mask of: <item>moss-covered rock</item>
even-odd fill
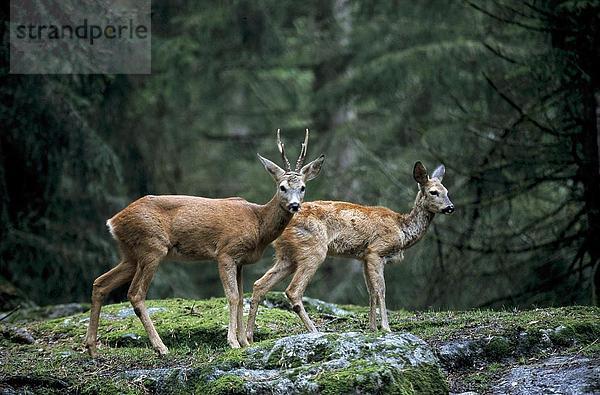
[[[196,388],[219,394],[269,393],[274,394],[317,393],[328,394],[361,393],[367,394],[384,393],[412,394],[417,393],[447,393],[447,385],[436,358],[426,342],[410,334],[389,334],[381,335],[352,333],[314,333],[291,336],[264,344],[259,344],[241,352],[236,350],[230,354],[235,362],[231,363],[227,354],[206,373],[205,382]]]
[[[278,381],[277,389],[297,388],[300,378],[307,377],[306,393],[348,390],[374,394],[382,388],[400,393],[412,390],[421,393],[431,392],[429,385],[439,383],[422,378],[436,376],[440,369],[423,367],[414,370],[411,363],[399,357],[393,358],[404,362],[404,369],[385,361],[375,364],[360,351],[337,367],[333,362],[339,349],[352,345],[352,341],[339,342],[350,332],[363,336],[366,349],[382,355],[393,355],[393,350],[385,349],[387,335],[369,332],[368,308],[364,306],[332,306],[340,308],[320,309],[321,303],[306,304],[318,329],[328,333],[304,337],[309,346],[301,342],[287,344],[285,338],[305,333],[305,328],[296,314],[288,310],[287,298],[281,293],[269,294],[257,317],[256,345],[245,350],[230,350],[226,341],[228,310],[225,298],[201,300],[168,299],[148,301],[147,305],[157,329],[170,351],[168,356],[159,359],[151,348],[145,330],[127,302],[103,307],[99,331],[99,357],[92,361],[84,351],[83,342],[89,318],[88,312],[52,319],[37,317],[35,322],[20,322],[17,327],[32,335],[34,342],[16,340],[9,335],[0,336],[0,392],[65,393],[95,394],[100,393],[162,394],[185,393],[237,393],[248,390],[246,372],[254,372],[265,383]],[[452,392],[470,391],[488,392],[515,367],[524,367],[558,353],[576,361],[579,354],[596,362],[600,356],[600,308],[575,306],[517,311],[493,311],[489,310],[409,312],[392,310],[389,314],[391,327],[395,333],[410,332],[422,339],[440,356]],[[315,370],[313,377],[307,367]]]
[[[0,338],[3,341],[25,344],[32,344],[36,341],[31,334],[27,329],[10,325],[0,324]]]
[[[90,306],[89,304],[81,303],[69,303],[65,304],[62,304],[38,307],[39,306],[20,306],[8,312],[0,313],[0,319],[4,322],[20,323],[27,322],[44,320],[64,317],[83,312],[89,310]]]

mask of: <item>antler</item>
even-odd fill
[[[284,144],[281,140],[280,135],[280,129],[277,129],[277,144],[284,163],[286,167],[286,171],[291,171],[291,165],[288,159],[285,154]]]
[[[309,136],[309,129],[307,128],[304,142],[302,144],[301,151],[298,159],[296,164],[295,171],[298,172],[301,168],[304,162],[307,153],[307,149]]]

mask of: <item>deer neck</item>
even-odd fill
[[[399,221],[399,226],[402,234],[404,235],[402,249],[409,248],[423,237],[435,215],[435,214],[425,208],[423,196],[421,191],[419,191],[412,209],[409,213],[401,217]]]
[[[259,207],[257,214],[259,221],[259,244],[267,245],[280,236],[283,231],[292,219],[293,214],[284,208],[281,204],[280,200],[276,194],[268,203]]]

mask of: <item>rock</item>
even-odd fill
[[[5,394],[16,395],[40,393],[51,394],[56,394],[65,393],[69,385],[66,381],[49,376],[24,375],[22,376],[13,376],[0,379],[0,394]]]
[[[27,344],[33,344],[35,341],[34,337],[31,334],[27,329],[23,328],[5,325],[1,325],[0,328],[0,332],[3,337],[14,343]]]
[[[521,331],[518,335],[516,339],[515,350],[515,355],[528,355],[543,350],[550,348],[553,346],[551,339],[547,332],[544,330],[539,330],[537,331]]]
[[[315,312],[323,314],[326,314],[338,317],[345,317],[353,314],[353,313],[340,307],[337,305],[332,303],[328,303],[321,300],[308,297],[302,297],[303,303],[308,312]],[[278,308],[292,311],[292,306],[283,292],[269,292],[262,302],[262,306],[269,308]],[[249,305],[249,300],[246,301]]]
[[[138,345],[142,343],[141,339],[142,339],[140,335],[133,333],[128,333],[121,335],[119,339],[116,343],[117,346],[122,347],[127,347],[134,346]]]
[[[82,303],[70,303],[66,304],[61,304],[38,307],[23,308],[16,311],[5,320],[8,322],[27,322],[44,320],[70,316],[76,314],[89,310],[90,305]]]
[[[542,331],[552,342],[558,346],[568,347],[573,345],[576,341],[575,336],[573,329],[568,328],[564,325],[560,325],[552,329],[547,329]]]
[[[535,336],[525,332],[521,332],[512,340],[504,336],[492,336],[470,340],[455,340],[443,343],[435,352],[446,369],[461,369],[473,367],[478,362],[498,362],[510,357],[521,355],[526,355],[534,350],[538,350],[542,348],[552,346],[547,337],[541,336]]]
[[[459,369],[471,367],[474,365],[476,358],[480,357],[482,353],[482,349],[478,342],[470,340],[460,340],[456,341],[452,341],[441,345],[437,351],[437,355],[444,366],[451,369]]]
[[[134,317],[135,315],[134,309],[130,307],[126,307],[112,313],[101,312],[101,318],[112,321],[116,321],[125,319],[130,317]],[[169,310],[164,307],[151,307],[147,309],[148,313],[150,316],[158,312],[164,312]],[[89,321],[89,316],[82,317],[77,321],[80,323],[85,323]],[[68,317],[65,321],[66,323],[70,323],[73,319]]]
[[[513,348],[510,342],[507,338],[500,336],[493,336],[489,337],[472,340],[457,340],[444,343],[438,349],[436,353],[446,369],[460,369],[472,367],[478,360],[485,361],[499,361],[507,357],[511,354]]]
[[[308,297],[303,297],[303,303],[306,307],[322,314],[327,314],[339,317],[343,317],[348,316],[353,314],[351,312],[339,307],[338,305],[332,303],[328,303],[320,300]]]
[[[600,358],[596,357],[592,359],[579,356],[556,356],[537,363],[514,367],[491,388],[491,393],[519,394],[600,394]]]
[[[51,319],[69,316],[75,314],[84,312],[89,310],[90,306],[89,304],[81,303],[69,303],[67,304],[62,304],[44,307],[45,311],[44,314],[46,315],[43,318]]]
[[[125,371],[122,375],[125,379],[143,383],[145,388],[153,393],[174,393],[176,388],[185,391],[192,382],[197,370],[188,368],[178,368],[140,369]]]
[[[124,308],[120,310],[119,310],[116,315],[120,319],[129,318],[127,317],[135,316],[135,313],[133,308]],[[166,311],[168,309],[161,307],[150,307],[146,309],[149,315],[151,315],[160,312]]]
[[[196,388],[197,392],[218,394],[257,393],[284,394],[315,393],[332,394],[353,392],[359,394],[382,393],[447,393],[447,384],[436,357],[426,343],[412,334],[388,334],[380,336],[351,332],[347,333],[313,333],[291,336],[257,345],[244,350],[232,350],[205,373],[202,385]]]
[[[506,337],[502,336],[492,336],[484,340],[482,345],[483,353],[488,361],[500,361],[505,358],[511,355],[513,348],[510,341]]]

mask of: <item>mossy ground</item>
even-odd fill
[[[83,344],[87,323],[87,313],[51,320],[21,324],[32,333],[36,340],[35,344],[16,344],[7,339],[0,338],[0,389],[12,386],[22,388],[26,385],[34,392],[49,393],[146,393],[148,382],[129,380],[120,375],[126,370],[172,367],[201,367],[218,359],[229,359],[233,364],[240,351],[229,351],[226,341],[228,310],[224,297],[198,301],[178,299],[148,301],[147,306],[155,309],[151,316],[162,338],[172,352],[164,358],[158,358],[150,348],[144,329],[136,316],[128,312],[131,306],[127,303],[105,306],[100,324],[99,337],[102,345],[99,349],[100,357],[92,361],[84,351]],[[398,311],[390,313],[390,324],[394,332],[410,332],[424,339],[433,346],[452,339],[490,339],[490,355],[494,355],[495,361],[490,361],[482,371],[465,373],[479,388],[502,366],[499,362],[514,355],[516,337],[523,332],[530,334],[531,350],[528,355],[533,357],[549,350],[540,351],[535,348],[536,336],[545,332],[552,340],[555,352],[578,352],[594,356],[599,355],[600,309],[592,307],[566,307],[517,311],[498,311],[480,310],[460,312],[416,312]],[[299,318],[292,312],[284,309],[263,307],[259,310],[256,337],[260,342],[305,332]],[[317,326],[327,332],[368,331],[367,307],[358,306],[340,306],[354,314],[338,317],[308,309]],[[223,390],[236,385],[235,379],[223,383]],[[281,294],[272,294],[273,298],[279,298]]]

